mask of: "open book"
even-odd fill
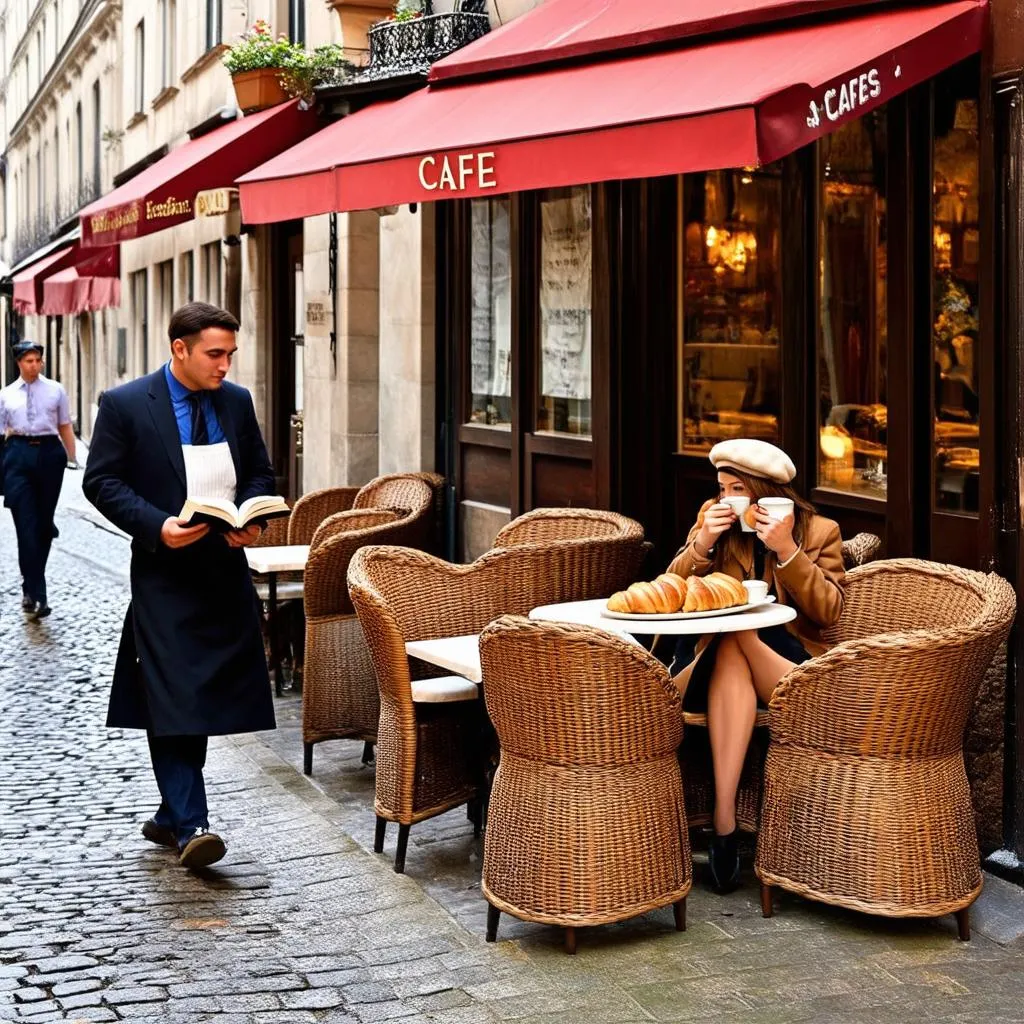
[[[254,520],[267,519],[289,514],[290,509],[282,497],[262,495],[249,498],[237,507],[232,502],[225,499],[196,497],[187,499],[179,515],[179,520],[188,523],[195,518],[221,521],[233,529],[241,529]]]

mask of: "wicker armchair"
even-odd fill
[[[289,520],[288,538],[287,543],[294,545],[311,543],[314,534],[322,522],[333,514],[351,509],[359,489],[352,487],[331,487],[305,494],[296,501]]]
[[[541,543],[563,540],[622,537],[643,542],[644,532],[642,525],[636,521],[614,512],[576,508],[540,508],[519,516],[501,529],[494,540],[493,547],[500,548],[526,543]]]
[[[402,543],[417,535],[419,525],[394,511],[366,509],[341,512],[327,518],[315,532],[305,571],[305,646],[307,654],[303,688],[303,771],[311,776],[314,745],[325,740],[345,738],[361,739],[365,744],[363,760],[368,762],[377,733],[380,704],[376,678],[363,635],[349,597],[346,582],[347,567],[355,550],[368,543]]]
[[[765,770],[765,791],[755,868],[761,883],[764,916],[771,916],[773,885],[812,899],[883,916],[940,916],[955,912],[961,939],[969,939],[969,909],[982,886],[974,819],[963,757],[963,733],[982,678],[997,648],[1005,642],[1015,612],[1015,592],[1000,576],[909,559],[874,562],[847,575],[844,615],[827,637],[836,647],[790,672],[778,686],[770,707],[771,740]]]
[[[457,700],[429,704],[413,700],[413,678],[404,645],[410,641],[479,633],[490,621],[506,613],[523,615],[537,605],[604,596],[630,582],[643,555],[642,545],[633,539],[614,538],[525,545],[489,551],[469,565],[456,565],[419,551],[395,547],[366,547],[355,553],[348,570],[349,591],[369,646],[381,695],[375,807],[377,818],[376,852],[382,852],[387,821],[399,822],[396,870],[403,871],[410,825],[479,798],[479,723],[483,712],[476,694],[465,694]],[[423,672],[422,663],[414,662],[416,674]]]
[[[490,624],[481,635],[480,649],[487,709],[501,743],[501,757],[491,790],[481,888],[488,903],[487,941],[495,941],[501,911],[521,919],[564,927],[566,952],[575,953],[577,928],[612,923],[673,903],[677,930],[685,930],[685,902],[692,883],[692,863],[677,752],[683,733],[680,698],[664,666],[643,649],[611,634],[581,626],[535,622],[507,615]]]
[[[431,473],[400,473],[378,477],[363,487],[356,496],[353,503],[353,508],[390,508],[407,510],[419,527],[419,535],[411,546],[434,553],[439,552],[440,527],[444,493],[444,477]]]

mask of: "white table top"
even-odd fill
[[[257,574],[264,574],[304,570],[309,555],[309,545],[281,545],[282,546],[246,547],[245,551],[250,570]]]
[[[611,618],[601,614],[606,605],[605,598],[544,606],[533,609],[529,614],[530,619],[574,623],[617,633],[651,635],[670,635],[723,633],[765,628],[786,623],[796,618],[795,608],[774,603],[731,614],[690,620],[684,619],[660,619],[656,620]]]
[[[408,655],[433,664],[478,683],[482,682],[482,674],[479,651],[479,634],[472,634],[445,638],[408,642],[405,646]]]

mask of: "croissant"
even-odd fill
[[[685,601],[687,590],[687,584],[685,578],[673,573],[665,573],[655,578],[654,585],[663,591],[672,606],[670,612],[676,612],[681,610]]]
[[[706,512],[716,503],[716,499],[709,499],[703,503],[698,513],[696,524],[698,530],[703,526]]]
[[[682,599],[679,595],[679,586],[660,577],[658,582],[638,582],[630,585],[626,591],[618,592],[609,599],[606,606],[611,611],[636,614],[671,613],[679,610],[682,604]]]
[[[683,608],[683,612],[707,611],[713,609],[714,597],[702,578],[694,576],[687,579],[687,594]]]
[[[741,604],[746,604],[748,600],[748,596],[746,591],[741,582],[732,577],[727,574],[719,572],[710,573],[706,579],[718,582],[727,592],[731,599],[729,604],[722,607],[730,607]]]
[[[687,582],[687,596],[684,605],[684,612],[717,611],[747,603],[746,592],[741,583],[728,575],[716,572],[704,577],[691,577]]]

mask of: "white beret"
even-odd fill
[[[709,454],[709,458],[715,469],[726,469],[733,468],[753,476],[767,479],[782,484],[790,484],[796,475],[796,469],[793,462],[785,452],[777,446],[761,440],[736,438],[720,442],[713,447]]]

